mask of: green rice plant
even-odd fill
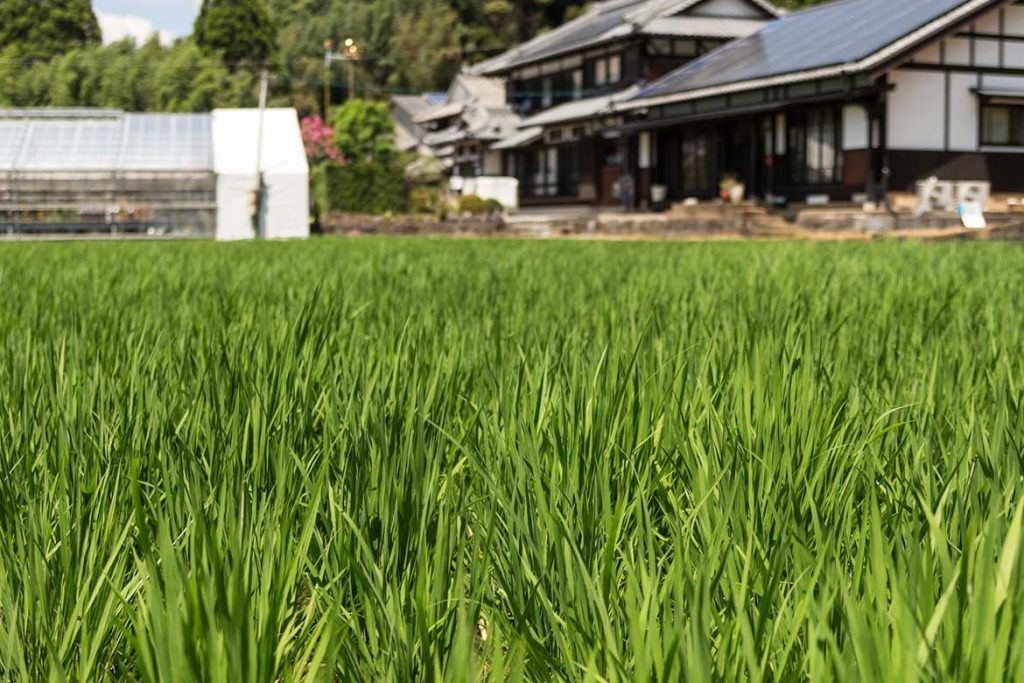
[[[1024,251],[999,244],[622,244],[380,239],[326,240],[282,244],[8,244],[0,256],[0,679],[70,681],[860,681],[1024,680],[1024,305]]]

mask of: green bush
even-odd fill
[[[410,189],[409,212],[418,215],[429,215],[441,218],[445,217],[448,208],[445,195],[439,187],[432,185],[416,185]]]
[[[313,194],[319,211],[324,214],[334,211],[372,214],[405,213],[409,206],[409,190],[405,181],[401,165],[397,163],[351,163],[343,165],[325,163],[315,168],[313,174]]]
[[[503,212],[504,208],[501,203],[493,199],[484,199],[475,195],[467,195],[459,197],[457,205],[459,213],[477,216],[489,216],[499,214]]]

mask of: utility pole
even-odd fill
[[[323,90],[323,115],[325,123],[330,122],[331,90],[331,76],[330,69],[332,58],[334,45],[332,40],[325,40],[324,45],[325,54],[324,61]]]
[[[348,70],[348,82],[347,101],[355,98],[355,77],[354,60],[348,60],[347,68]]]
[[[262,167],[263,136],[265,115],[268,91],[269,71],[265,68],[261,71],[260,82],[258,126],[257,138],[256,173],[257,187],[255,191],[254,214],[253,221],[257,239],[265,239],[265,232],[264,209],[266,189]]]

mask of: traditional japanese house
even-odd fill
[[[424,93],[417,95],[395,95],[390,98],[389,105],[391,116],[395,129],[395,143],[399,150],[409,152],[417,151],[424,153],[430,153],[423,142],[427,131],[415,121],[416,117],[432,107],[443,104],[446,98],[445,94],[429,93]]]
[[[841,0],[787,15],[747,37],[724,46],[645,87],[627,101],[616,103],[615,112],[626,117],[622,130],[641,147],[633,169],[649,185],[664,185],[671,200],[713,197],[719,194],[721,179],[731,176],[745,185],[748,195],[774,202],[883,199],[890,190],[912,191],[918,179],[933,176],[948,180],[988,181],[995,192],[1024,192],[1024,4],[998,0]]]
[[[425,130],[422,143],[430,154],[442,160],[454,176],[473,177],[480,175],[499,175],[502,169],[500,153],[490,150],[489,146],[514,131],[520,119],[506,103],[505,84],[499,79],[463,73],[455,77],[443,102],[422,110],[413,118],[413,122]]]
[[[507,103],[525,118],[517,131],[491,147],[504,155],[504,173],[519,178],[522,205],[619,203],[617,189],[631,153],[637,154],[617,128],[624,121],[614,109],[616,103],[635,94],[635,85],[656,79],[729,41],[753,33],[778,16],[778,10],[763,0],[609,0],[597,3],[582,16],[473,68],[474,73],[507,79]]]

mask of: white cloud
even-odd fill
[[[153,34],[157,34],[162,45],[170,45],[176,37],[166,30],[161,30],[149,20],[138,16],[108,13],[97,10],[96,14],[101,29],[104,45],[130,38],[138,45],[145,43]]]

